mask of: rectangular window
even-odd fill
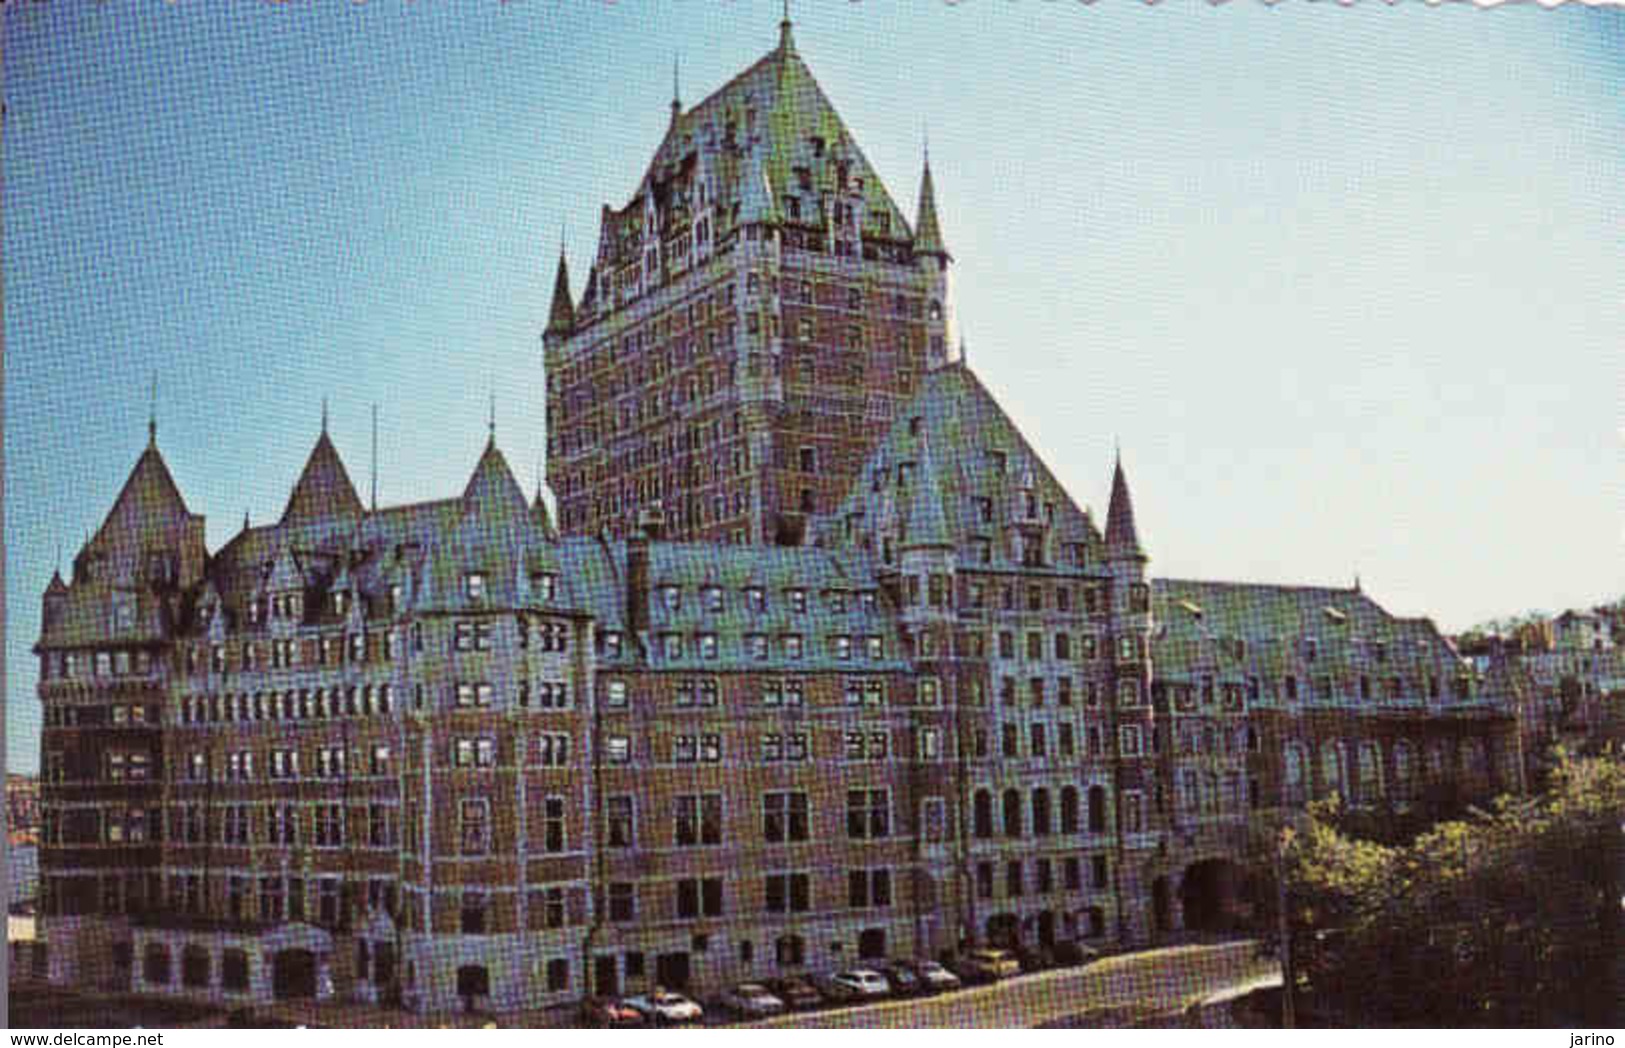
[[[763,839],[770,843],[804,842],[809,838],[809,811],[807,793],[798,792],[771,792],[763,795]]]
[[[566,850],[566,806],[564,797],[553,795],[545,798],[543,806],[542,836],[543,850],[549,853],[560,853]]]
[[[881,839],[889,836],[889,824],[890,806],[889,789],[858,789],[847,791],[847,836],[853,839]]]
[[[634,841],[634,825],[633,798],[628,795],[618,795],[607,798],[606,807],[607,842],[610,847],[621,848],[633,847]]]
[[[490,834],[490,813],[489,802],[483,799],[464,799],[459,805],[461,854],[466,855],[482,855],[488,853],[491,845]]]
[[[808,873],[780,873],[768,875],[765,880],[765,909],[771,913],[804,912],[810,910],[810,879]]]

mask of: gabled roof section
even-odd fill
[[[487,444],[481,457],[462,494],[464,514],[476,514],[488,519],[522,519],[528,517],[530,508],[504,457],[492,438]]]
[[[1029,493],[1021,489],[1024,474],[1031,474],[1032,492],[1054,567],[1080,567],[1067,557],[1069,547],[1081,546],[1085,565],[1098,565],[1104,553],[1100,534],[1088,516],[1069,495],[986,388],[966,365],[955,363],[925,374],[915,399],[898,410],[888,431],[870,451],[850,491],[833,512],[816,520],[812,533],[820,545],[849,545],[879,553],[885,533],[896,527],[906,531],[890,534],[901,546],[910,536],[938,530],[934,509],[914,505],[919,487],[934,488],[941,511],[941,536],[962,555],[961,567],[1021,568],[1011,536]],[[923,513],[922,524],[910,525],[909,518]],[[978,555],[985,545],[991,557],[983,562]]]
[[[324,428],[308,459],[289,499],[281,519],[283,524],[313,521],[326,518],[362,516],[364,509],[339,455]]]
[[[1175,675],[1212,670],[1275,676],[1296,671],[1300,642],[1312,637],[1317,644],[1318,662],[1330,672],[1371,655],[1377,643],[1385,646],[1384,663],[1371,660],[1368,672],[1377,675],[1412,673],[1419,664],[1453,668],[1460,660],[1430,620],[1395,617],[1364,593],[1347,588],[1183,579],[1155,579],[1152,583],[1154,621],[1158,624],[1153,656],[1161,673]],[[1337,611],[1338,617],[1327,616],[1328,608]]]

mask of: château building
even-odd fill
[[[662,503],[673,537],[747,543],[800,542],[809,518],[842,498],[872,439],[912,394],[924,370],[957,358],[950,313],[950,255],[940,232],[928,162],[922,174],[916,222],[911,227],[797,52],[787,20],[774,50],[690,110],[673,98],[670,125],[634,194],[623,207],[602,209],[596,254],[577,302],[561,255],[544,343],[548,421],[547,461],[562,530],[573,534],[625,533],[641,507]]]
[[[926,170],[915,225],[908,226],[806,69],[785,24],[777,49],[673,123],[630,204],[604,213],[598,253],[578,303],[562,259],[546,342],[550,453],[558,516],[520,490],[493,435],[459,495],[383,509],[362,504],[325,426],[276,523],[249,526],[213,553],[158,450],[155,428],[101,527],[46,589],[38,651],[42,706],[42,924],[53,982],[244,1004],[293,997],[396,1001],[416,1010],[541,1008],[661,984],[707,993],[742,979],[831,970],[862,958],[949,955],[974,942],[1133,947],[1246,919],[1245,863],[1309,798],[1335,792],[1380,818],[1490,794],[1517,779],[1512,715],[1426,620],[1394,618],[1358,589],[1154,579],[1120,461],[1102,525],[1067,492],[952,346],[947,263]]]

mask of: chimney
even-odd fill
[[[648,629],[649,585],[649,536],[640,528],[635,528],[627,540],[626,611],[626,621],[629,633],[635,636],[645,633]]]

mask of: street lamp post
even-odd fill
[[[1282,1008],[1282,1029],[1291,1029],[1295,1028],[1294,985],[1295,977],[1292,961],[1292,948],[1285,876],[1285,855],[1289,839],[1287,831],[1284,827],[1278,836],[1275,858],[1277,889],[1278,929],[1283,985]]]

